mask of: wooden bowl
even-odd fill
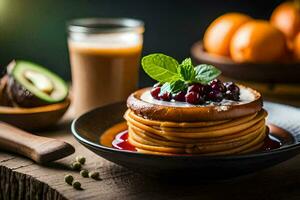
[[[70,99],[68,99],[63,102],[55,104],[44,106],[32,108],[22,108],[8,107],[0,106],[0,121],[2,121],[25,130],[39,130],[50,126],[54,124],[64,115],[68,108],[70,104]]]
[[[192,57],[196,64],[204,63],[213,65],[220,69],[223,75],[235,79],[240,80],[257,82],[266,83],[300,83],[300,63],[239,63],[235,62],[231,59],[227,57],[215,55],[206,52],[203,47],[202,43],[201,41],[194,44],[191,49],[191,53]],[[267,52],[261,52],[264,53],[269,53]]]

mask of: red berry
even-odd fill
[[[225,85],[224,86],[228,89],[227,90],[231,91],[231,92],[236,94],[240,92],[240,90],[238,86],[232,82],[227,82],[223,84]]]
[[[165,93],[160,93],[158,96],[160,100],[166,101],[170,101],[172,97],[172,95],[168,92],[163,92]]]
[[[225,98],[231,100],[238,101],[239,99],[240,92],[240,88],[235,84],[232,82],[226,82],[228,83],[224,83],[224,85],[227,89],[226,93],[225,94]]]
[[[231,92],[233,91],[227,90],[225,94],[225,98],[229,100],[238,101],[239,101],[240,97],[239,98],[239,94],[235,93]]]
[[[203,94],[205,86],[201,84],[193,84],[188,87],[188,92],[195,92],[201,94]]]
[[[223,100],[223,96],[222,92],[221,92],[217,90],[213,90],[209,92],[207,96],[207,100],[213,101],[215,102],[219,102]]]
[[[210,85],[205,85],[204,88],[204,94],[208,94],[212,89],[211,89]]]
[[[188,92],[185,96],[185,98],[186,102],[187,102],[191,104],[199,104],[204,102],[203,96],[202,98],[199,93],[192,91],[190,92]]]
[[[181,91],[173,95],[173,99],[176,101],[184,102],[185,101],[185,97],[186,93],[185,91]]]
[[[161,87],[162,85],[162,84],[158,82],[159,83],[154,84],[153,88]]]
[[[150,92],[151,96],[155,99],[159,99],[159,95],[161,88],[159,87],[155,87],[157,88],[152,88]]]
[[[210,85],[212,91],[213,90],[219,91],[221,92],[225,92],[226,90],[225,86],[223,84],[220,80],[216,79],[212,80],[214,81],[211,81],[209,85]]]
[[[210,85],[215,84],[222,84],[222,82],[218,79],[213,79],[210,83]]]

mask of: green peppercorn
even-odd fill
[[[81,176],[86,178],[89,177],[89,173],[88,170],[84,169],[80,171],[80,174]]]
[[[75,161],[76,162],[71,163],[71,169],[76,170],[80,170],[81,168],[81,164],[79,162]]]
[[[77,156],[76,159],[76,161],[83,165],[85,164],[86,160],[86,158],[82,156]]]
[[[79,190],[81,189],[81,183],[78,181],[74,181],[72,185],[74,189]]]
[[[89,177],[94,179],[97,180],[99,179],[99,172],[90,172],[89,175]]]
[[[72,175],[69,174],[64,177],[66,183],[70,185],[72,185],[72,183],[74,179]]]

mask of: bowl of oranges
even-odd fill
[[[255,19],[245,14],[239,13],[227,13],[217,18],[210,24],[206,30],[202,41],[195,43],[190,50],[193,58],[196,63],[208,63],[216,66],[222,70],[224,76],[229,77],[236,80],[249,81],[260,83],[285,84],[300,84],[300,80],[299,76],[300,72],[300,4],[298,0],[285,2],[276,7],[269,20]]]

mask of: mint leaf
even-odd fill
[[[221,73],[221,71],[214,67],[215,66],[204,64],[202,64],[197,66],[196,65],[195,70],[196,74],[194,80],[192,81],[198,82],[202,84],[206,84],[210,82],[212,80],[218,77]]]
[[[167,92],[171,93],[171,83],[168,82],[164,83],[161,87],[160,94],[165,94],[163,93]]]
[[[180,77],[177,71],[179,64],[176,60],[169,56],[159,53],[155,54],[151,54],[142,58],[142,66],[145,72],[153,79],[157,81],[162,83],[175,81],[179,79],[180,79]]]
[[[187,89],[187,85],[184,81],[180,80],[175,81],[171,82],[170,86],[171,88],[171,93],[176,93],[180,91],[186,90]]]
[[[191,58],[187,58],[179,65],[178,70],[178,72],[183,80],[186,81],[190,81],[194,79],[195,77],[195,73],[194,66],[193,66]]]
[[[165,83],[162,88],[162,91],[175,93],[181,90],[186,89],[187,83],[191,83],[195,82],[197,83],[206,84],[220,75],[221,71],[211,65],[203,64],[199,65],[194,68],[191,58],[186,58],[188,59],[183,60],[180,65],[176,60],[169,56],[159,53],[156,54],[151,54],[142,58],[142,66],[145,72],[153,79],[161,83]]]
[[[160,93],[162,94],[166,92],[172,93],[176,93],[180,91],[186,90],[187,88],[187,86],[184,81],[180,80],[178,80],[176,81],[164,83],[162,87],[161,86],[161,91]]]

